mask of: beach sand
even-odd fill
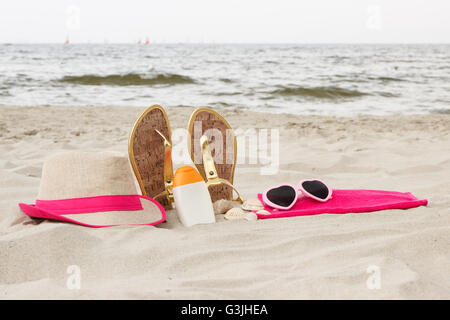
[[[228,221],[217,215],[217,223],[186,228],[178,222],[175,211],[168,211],[168,221],[156,227],[120,227],[96,229],[58,222],[34,221],[20,211],[17,202],[33,203],[37,196],[42,165],[45,158],[56,152],[73,150],[118,151],[126,155],[129,132],[135,120],[145,108],[105,107],[0,107],[0,299],[30,298],[35,299],[89,299],[93,298],[196,299],[371,299],[450,299],[450,114],[344,118],[280,114],[276,115],[228,110],[220,111],[234,128],[278,128],[280,133],[280,161],[278,175],[260,175],[258,165],[238,165],[234,183],[246,198],[252,198],[269,186],[283,182],[295,183],[304,178],[321,178],[335,188],[379,189],[411,192],[420,199],[429,199],[428,206],[411,209],[337,215],[329,214],[279,219]],[[172,129],[185,128],[193,107],[168,108]],[[67,284],[72,274],[71,265],[80,267],[81,289],[68,289]],[[367,282],[379,278],[379,286],[374,289]]]

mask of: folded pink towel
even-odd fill
[[[406,209],[420,206],[427,205],[428,201],[426,199],[422,200],[418,199],[410,193],[405,193],[392,191],[370,190],[353,190],[333,189],[333,195],[331,199],[326,202],[319,202],[306,197],[299,198],[295,205],[288,210],[277,210],[265,205],[262,200],[262,194],[258,194],[258,198],[264,206],[266,211],[272,213],[267,215],[261,214],[257,214],[259,219],[263,219],[298,216],[311,215],[327,213],[341,214],[348,213],[354,213],[375,211],[391,209]]]

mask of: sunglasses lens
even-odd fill
[[[304,181],[302,184],[303,189],[311,195],[320,199],[325,199],[327,198],[329,194],[329,190],[327,186],[323,183],[319,181],[315,180],[311,181]]]
[[[268,200],[277,205],[283,207],[288,207],[295,201],[296,201],[297,194],[295,189],[290,186],[280,186],[282,187],[275,188],[268,191],[266,195]]]

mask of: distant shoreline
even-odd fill
[[[450,45],[450,42],[403,42],[405,43],[397,42],[352,42],[335,42],[337,43],[329,42],[309,42],[305,43],[297,42],[165,42],[155,41],[148,44],[139,44],[135,42],[70,42],[70,45],[84,45],[88,44],[93,45],[135,45],[139,46],[166,45],[181,45],[179,44],[188,45],[303,45],[307,46],[322,45],[331,45],[335,46],[344,45],[395,45]],[[0,42],[0,45],[66,45],[63,40],[60,42]]]

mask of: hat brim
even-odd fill
[[[123,225],[156,225],[166,220],[166,213],[163,207],[158,202],[151,198],[140,195],[131,195],[137,197],[141,204],[141,208],[138,210],[118,210],[106,211],[102,210],[90,212],[70,213],[60,213],[47,209],[40,208],[33,204],[29,204],[19,203],[19,206],[25,214],[31,217],[55,220],[79,224],[85,226],[98,228],[105,227],[109,227]]]

